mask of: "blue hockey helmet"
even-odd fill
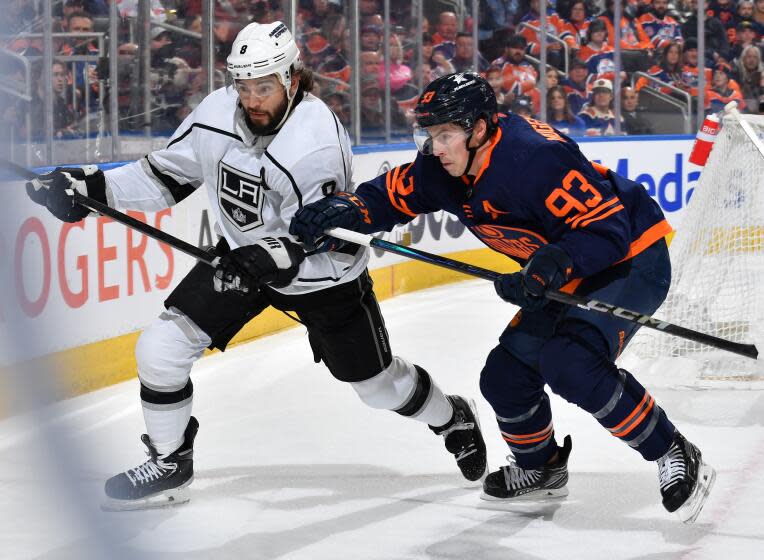
[[[416,123],[423,128],[439,124],[452,123],[457,124],[470,131],[479,118],[484,118],[491,133],[496,128],[498,108],[495,94],[489,83],[476,73],[467,72],[446,75],[432,81],[425,89],[419,99],[415,109]]]

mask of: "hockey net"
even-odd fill
[[[764,156],[736,120],[729,116],[724,118],[722,128],[670,246],[672,266],[672,283],[666,301],[654,315],[660,319],[736,342],[756,344],[759,351],[764,351]],[[764,381],[764,358],[756,361],[681,338],[642,328],[632,340],[622,358],[627,362],[636,360],[656,373],[684,374],[684,381],[726,380]],[[760,140],[764,138],[764,116],[742,116]]]

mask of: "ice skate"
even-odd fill
[[[685,523],[691,523],[696,520],[707,498],[714,483],[716,475],[715,470],[710,466],[703,462],[700,450],[676,431],[673,442],[667,453],[657,461],[659,469],[659,480],[663,506],[670,512],[676,512],[681,520]]]
[[[572,442],[570,436],[565,436],[563,447],[558,448],[559,458],[554,464],[546,465],[538,469],[522,469],[513,462],[497,471],[489,474],[484,481],[482,499],[490,501],[506,501],[541,500],[564,497],[568,495],[566,484],[568,480],[567,462],[572,448]]]
[[[200,424],[192,415],[184,433],[184,443],[175,451],[165,456],[159,456],[148,435],[144,434],[140,437],[148,449],[149,459],[139,466],[114,476],[107,480],[105,486],[106,500],[102,505],[102,509],[108,511],[120,511],[166,507],[187,502],[189,498],[185,490],[193,480],[193,443]]]
[[[459,395],[446,395],[454,409],[454,416],[453,421],[438,429],[431,427],[433,432],[444,437],[447,450],[455,456],[458,465],[464,477],[470,481],[478,481],[487,473],[487,463],[486,448],[481,432],[475,405],[473,400],[468,401]]]

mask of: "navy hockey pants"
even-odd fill
[[[500,343],[489,354],[480,379],[481,392],[494,409],[501,432],[520,468],[536,468],[547,462],[557,450],[549,398],[544,391],[545,384],[555,393],[589,412],[611,433],[635,449],[647,460],[656,460],[668,450],[673,439],[674,427],[646,389],[628,372],[617,367],[614,361],[637,330],[638,325],[613,316],[554,303],[550,303],[538,313],[518,312],[500,337]],[[660,240],[633,258],[584,280],[575,293],[651,315],[666,298],[671,275],[667,246],[664,240]]]

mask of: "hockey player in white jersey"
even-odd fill
[[[359,246],[307,256],[288,234],[290,219],[303,205],[332,193],[351,190],[351,152],[347,133],[330,109],[312,94],[312,73],[302,65],[292,34],[282,22],[249,25],[236,38],[226,64],[233,84],[209,94],[173,135],[167,146],[134,163],[102,173],[93,166],[57,169],[29,186],[30,196],[64,221],[79,221],[90,212],[72,200],[72,189],[116,208],[158,211],[179,202],[203,186],[221,235],[216,252],[223,255],[216,270],[201,262],[194,267],[165,301],[166,311],[140,335],[136,350],[141,399],[147,434],[141,436],[151,455],[147,461],[106,481],[107,509],[132,509],[161,506],[189,499],[183,490],[193,480],[193,443],[199,424],[191,414],[193,390],[189,371],[207,347],[224,349],[236,332],[268,306],[295,313],[307,329],[316,362],[322,359],[334,377],[350,384],[365,404],[374,408],[387,409],[429,425],[434,432],[443,436],[464,477],[477,481],[486,471],[486,452],[474,409],[460,396],[445,396],[425,370],[393,354],[367,269],[368,250]]]

